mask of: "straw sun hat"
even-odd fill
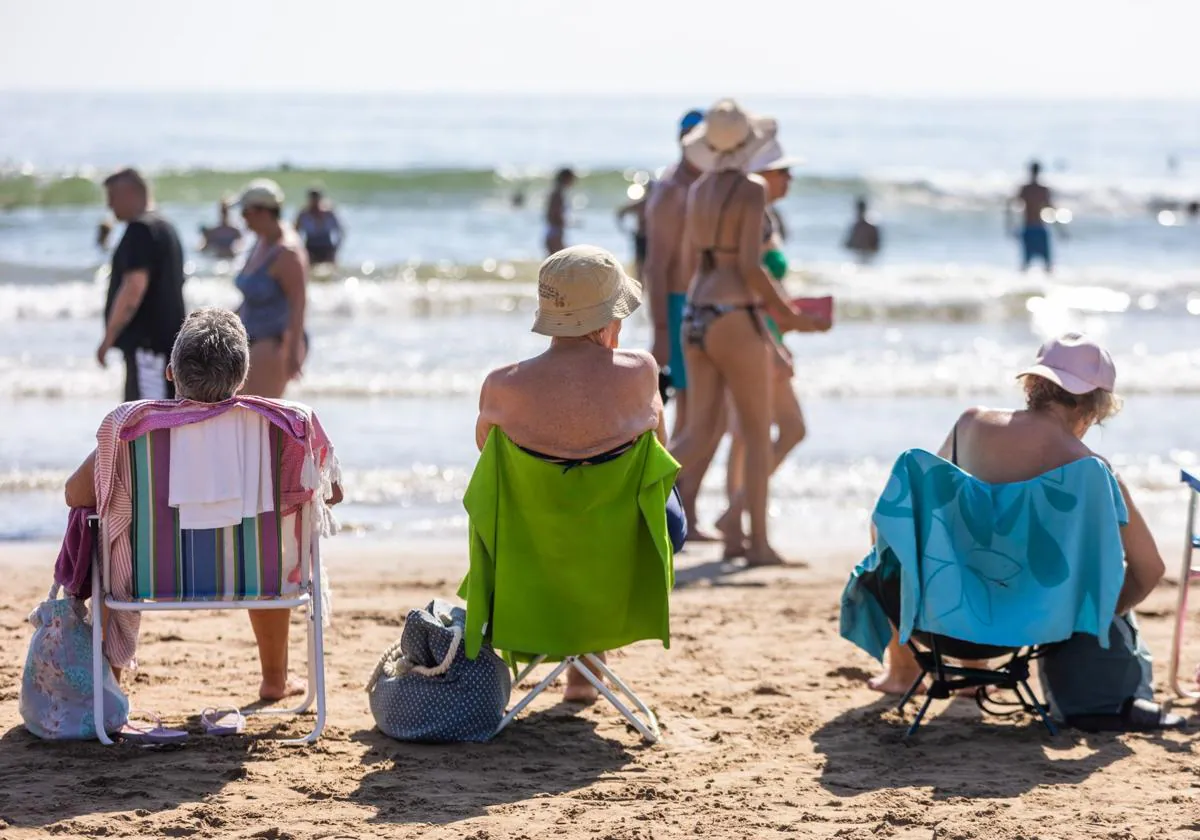
[[[562,250],[545,259],[539,270],[538,294],[539,304],[532,331],[550,337],[582,337],[606,326],[614,320],[624,319],[637,309],[642,299],[641,286],[627,275],[617,258],[604,249],[588,245],[577,245]]]
[[[685,136],[682,141],[684,155],[688,161],[702,171],[737,170],[746,171],[749,165],[777,135],[777,125],[774,119],[747,114],[733,99],[721,99],[707,111],[704,121]]]

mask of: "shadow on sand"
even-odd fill
[[[902,718],[895,710],[896,699],[882,698],[868,706],[850,710],[824,725],[812,735],[816,752],[827,757],[819,781],[829,792],[844,796],[866,791],[905,788],[932,788],[934,798],[962,797],[1013,798],[1042,785],[1076,785],[1092,774],[1130,755],[1133,750],[1114,735],[1089,735],[1065,728],[1054,738],[1035,719],[1023,715],[1010,720],[983,716],[971,698],[957,698],[949,703],[936,701],[925,724],[910,740],[903,737],[915,711],[911,703]]]
[[[521,717],[489,744],[422,745],[397,742],[376,730],[363,730],[350,737],[370,748],[362,760],[370,768],[349,800],[377,809],[371,823],[446,824],[480,815],[491,807],[585,788],[605,774],[630,765],[635,748],[598,735],[590,715],[577,715],[578,706],[561,705]]]
[[[122,742],[106,747],[95,741],[42,741],[19,725],[0,736],[0,819],[15,827],[41,827],[82,816],[145,809],[149,811],[170,810],[183,803],[200,802],[246,774],[246,763],[265,758],[255,741],[279,735],[278,728],[253,736],[205,737],[194,734],[199,727],[198,719],[188,722],[193,734],[185,745],[149,748]],[[191,814],[203,823],[206,805]],[[212,806],[214,825],[220,822],[219,808]]]

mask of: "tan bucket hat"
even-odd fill
[[[540,266],[538,288],[539,304],[532,332],[553,337],[581,337],[604,327],[614,320],[624,319],[637,309],[642,299],[642,287],[626,274],[621,264],[613,254],[601,248],[588,245],[579,245],[566,248],[548,257]]]
[[[686,135],[682,141],[684,156],[694,166],[703,171],[737,170],[746,172],[748,166],[777,135],[777,125],[775,119],[747,114],[733,99],[721,99],[708,110],[702,123]]]

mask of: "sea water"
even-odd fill
[[[673,121],[704,99],[590,97],[0,94],[0,540],[55,538],[65,522],[61,483],[92,446],[97,423],[120,397],[121,365],[96,366],[107,258],[92,242],[104,209],[98,180],[114,167],[133,163],[152,175],[157,199],[188,245],[188,304],[236,306],[235,265],[209,260],[194,251],[199,225],[214,222],[216,203],[256,175],[282,183],[291,214],[309,186],[321,185],[349,231],[337,268],[319,275],[310,288],[312,351],[303,377],[288,393],[317,407],[345,465],[347,503],[338,513],[354,531],[383,537],[462,535],[461,497],[476,457],[473,434],[479,382],[491,367],[541,350],[545,340],[530,333],[547,177],[561,164],[580,171],[567,241],[597,243],[631,259],[630,235],[616,226],[615,212],[640,182],[677,158]],[[783,546],[862,546],[867,516],[894,457],[908,447],[937,448],[957,415],[970,404],[1014,405],[1021,397],[1013,377],[1046,336],[1068,329],[1086,329],[1111,347],[1127,409],[1088,441],[1117,465],[1166,541],[1178,541],[1182,507],[1177,466],[1196,462],[1195,410],[1200,409],[1200,224],[1189,224],[1183,205],[1200,197],[1200,103],[748,100],[746,106],[777,117],[786,151],[806,157],[780,210],[788,223],[791,291],[837,297],[837,324],[829,334],[788,337],[810,434],[772,481],[773,525]],[[1033,156],[1044,161],[1045,179],[1073,220],[1055,235],[1056,274],[1020,273],[1003,210]],[[868,196],[885,238],[883,256],[870,268],[850,264],[839,246],[858,195]],[[719,459],[702,496],[702,516],[719,513],[722,465]],[[649,346],[648,324],[639,312],[622,338],[628,346]]]

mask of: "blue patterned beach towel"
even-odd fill
[[[872,515],[878,538],[872,551],[855,570],[842,596],[841,635],[879,660],[891,636],[891,626],[878,601],[861,583],[861,575],[872,571],[886,579],[899,575],[901,598],[900,642],[904,644],[916,629],[979,644],[1017,647],[1061,641],[1078,632],[1096,635],[1105,648],[1126,568],[1120,530],[1129,518],[1116,478],[1102,460],[1091,456],[1027,481],[1005,484],[986,484],[928,451],[910,450],[899,457]]]

